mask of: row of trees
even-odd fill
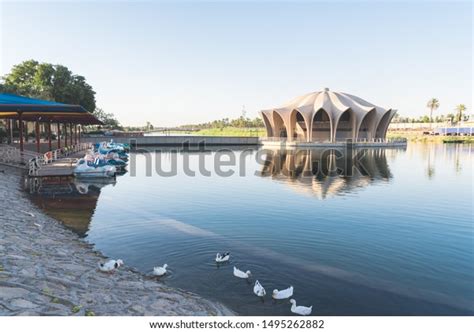
[[[464,115],[467,108],[464,104],[460,104],[455,107],[456,114],[448,114],[445,121],[447,120],[451,120],[451,122],[459,122],[464,120]],[[440,106],[440,101],[436,98],[431,98],[427,103],[427,107],[429,108],[430,112],[429,118],[429,122],[433,122],[433,111],[437,110]]]
[[[41,63],[35,60],[27,60],[13,67],[12,70],[0,79],[0,93],[10,93],[28,97],[41,99],[69,104],[80,105],[93,114],[109,128],[120,128],[120,124],[113,114],[104,112],[102,109],[96,107],[95,92],[92,87],[86,81],[85,77],[80,75],[75,74],[65,66],[61,65],[55,65],[48,63]]]
[[[258,117],[252,119],[245,116],[246,115],[242,115],[235,119],[224,118],[219,120],[216,120],[209,122],[198,124],[191,124],[179,126],[182,128],[207,129],[216,128],[234,127],[239,128],[260,128],[264,126],[262,119]]]

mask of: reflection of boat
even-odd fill
[[[344,151],[343,149],[310,149],[306,150],[267,150],[260,175],[264,177],[268,176],[277,181],[284,182],[296,191],[307,193],[315,196],[319,199],[324,199],[329,196],[340,195],[371,184],[375,181],[385,181],[390,179],[392,175],[389,170],[385,154],[387,150],[379,149],[365,149]]]
[[[89,193],[90,187],[92,187],[100,190],[101,189],[106,186],[110,184],[115,185],[117,179],[113,178],[91,178],[89,179],[74,180],[74,184],[77,191],[77,192],[84,195]]]
[[[60,221],[80,235],[85,235],[88,230],[90,222],[95,211],[98,199],[102,188],[115,183],[113,178],[104,179],[94,178],[89,178],[80,180],[72,178],[45,178],[30,178],[27,182],[31,200],[48,215]]]

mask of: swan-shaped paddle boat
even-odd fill
[[[216,263],[221,263],[228,262],[230,257],[230,253],[228,252],[224,253],[217,253],[215,259]]]
[[[251,275],[251,272],[249,271],[244,272],[240,270],[234,266],[233,272],[234,276],[240,278],[244,279],[248,279]]]
[[[166,264],[165,264],[161,267],[154,267],[153,270],[153,275],[158,276],[162,276],[166,274],[167,273],[167,269],[168,265]]]
[[[254,294],[259,297],[264,297],[266,294],[266,292],[264,288],[257,279],[256,281],[253,290]]]
[[[276,289],[273,290],[272,297],[274,299],[279,300],[283,299],[287,299],[293,296],[293,286],[291,286],[288,288],[280,291]]]
[[[109,165],[99,166],[94,163],[88,162],[84,159],[80,159],[76,165],[74,172],[75,177],[85,177],[104,178],[115,177],[117,170],[115,166]]]
[[[104,263],[100,263],[98,264],[99,270],[103,272],[112,273],[117,269],[124,264],[122,260],[120,259],[116,260],[110,260]]]
[[[296,314],[306,316],[311,314],[312,312],[312,306],[310,307],[300,306],[296,306],[296,301],[293,299],[291,299],[290,302],[292,304],[291,308],[291,312]]]

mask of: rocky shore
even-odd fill
[[[172,315],[233,315],[231,311],[222,305],[185,291],[170,288],[131,269],[125,267],[110,275],[98,272],[97,263],[105,259],[102,255],[57,221],[45,215],[31,203],[21,189],[21,172],[0,165],[0,315],[88,315],[151,315],[155,316]]]

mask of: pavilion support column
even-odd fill
[[[24,121],[23,127],[25,131],[24,134],[24,141],[27,142],[28,142],[28,122],[26,121]]]
[[[78,141],[80,144],[81,140],[81,130],[82,126],[80,124],[78,127]]]
[[[40,152],[40,125],[38,119],[35,123],[35,127],[36,141],[36,149],[39,154]]]
[[[67,128],[67,124],[64,124],[64,146],[67,147],[68,143],[68,137]]]
[[[61,149],[61,127],[60,123],[57,123],[57,149]]]
[[[23,123],[22,112],[18,112],[19,130],[20,151],[22,151],[23,153],[24,147],[24,141],[23,143],[24,136],[23,138],[24,132],[24,127]]]
[[[75,124],[74,127],[74,134],[75,132],[74,141],[75,141],[74,144],[77,145],[78,141],[78,137],[77,124]]]
[[[11,119],[9,120],[10,124],[10,144],[14,143],[13,142],[13,128],[15,123],[13,119]]]
[[[11,120],[9,119],[6,120],[7,137],[7,144],[11,144],[12,143],[11,139],[11,135],[12,129]]]
[[[69,124],[70,134],[70,146],[73,146],[73,124],[71,123]]]
[[[51,125],[51,121],[48,121],[47,127],[48,133],[48,145],[49,149],[47,150],[52,151],[52,140]]]

